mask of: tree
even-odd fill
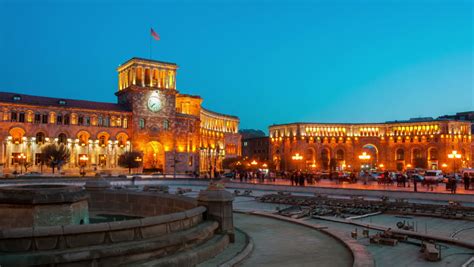
[[[42,152],[43,159],[45,163],[45,164],[52,168],[53,175],[56,167],[59,171],[61,167],[61,166],[68,162],[70,158],[70,152],[68,148],[63,144],[59,144],[51,143],[53,144],[48,144],[44,146],[43,145]]]
[[[133,151],[129,151],[120,155],[118,159],[118,165],[124,168],[128,168],[130,174],[132,168],[139,168],[142,164],[143,155],[141,152]]]

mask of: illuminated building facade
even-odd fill
[[[471,167],[473,154],[471,132],[471,123],[467,121],[444,120],[427,118],[422,120],[397,121],[384,123],[362,124],[312,123],[295,123],[279,125],[273,125],[269,127],[270,139],[270,157],[278,170],[310,169],[319,170],[357,170],[367,168],[376,168],[384,170],[404,170],[410,168],[442,169],[450,172],[454,168]],[[453,160],[447,156],[455,150],[462,157]]]
[[[14,93],[0,93],[0,138],[3,142],[0,148],[0,159],[5,171],[19,170],[23,162],[31,162],[33,166],[28,170],[35,171],[40,170],[41,147],[45,144],[53,142],[66,144],[71,152],[70,161],[63,167],[63,171],[76,172],[83,163],[90,169],[113,172],[120,169],[117,165],[118,157],[123,153],[130,150],[143,152],[143,170],[148,171],[162,171],[166,173],[184,173],[220,171],[222,158],[240,156],[240,137],[238,133],[239,121],[237,117],[217,113],[202,108],[202,99],[198,96],[180,94],[176,88],[176,72],[178,68],[177,64],[138,58],[133,58],[118,67],[118,103],[106,103],[78,100],[32,96]]]

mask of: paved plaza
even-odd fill
[[[352,261],[351,253],[340,241],[320,231],[292,223],[264,217],[251,214],[255,212],[262,212],[270,214],[290,206],[274,203],[264,203],[257,201],[254,197],[276,192],[259,187],[252,191],[250,196],[236,196],[233,203],[234,209],[248,214],[234,213],[234,225],[252,237],[254,247],[252,253],[240,265],[245,266],[288,266],[296,264],[300,266],[314,266],[315,261],[320,266],[350,266]],[[370,244],[367,238],[358,237],[357,242],[365,247],[373,258],[376,266],[460,266],[474,256],[474,251],[470,249],[451,244],[442,244],[442,260],[438,262],[426,262],[419,251],[420,240],[410,239],[406,242],[401,242],[396,247]],[[400,216],[388,214],[382,214],[353,220],[354,221],[396,229],[396,223],[402,221],[416,224],[416,232],[450,238],[468,242],[474,239],[474,222],[466,220],[451,220],[439,218],[416,216]],[[144,179],[135,181],[136,186],[140,188],[146,185],[168,185],[171,194],[175,194],[179,188],[187,188],[192,190],[184,195],[194,198],[198,196],[199,191],[206,188],[208,181],[179,179],[171,180]],[[345,223],[316,219],[303,218],[298,220],[319,227],[324,227],[329,230],[335,230],[350,238],[350,232],[356,229],[361,233],[362,227]],[[203,263],[199,266],[214,266],[228,260],[239,253],[244,247],[244,237],[238,233],[236,238],[236,242],[218,256]],[[39,180],[3,180],[1,186],[16,184],[30,184]],[[112,186],[130,186],[133,182],[128,179],[116,179],[112,181]],[[65,179],[45,179],[41,183],[65,183]],[[298,192],[298,187],[287,187],[295,190],[294,195],[302,195],[311,196],[312,194],[304,191]],[[84,180],[78,179],[67,180],[68,184],[84,185]],[[411,200],[421,202],[438,203],[434,200]],[[334,198],[347,198],[343,195],[333,195]],[[229,192],[234,192],[235,188],[227,188]],[[323,187],[330,184],[322,182]],[[378,232],[370,229],[371,234]]]

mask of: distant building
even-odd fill
[[[468,112],[434,119],[430,118],[422,118],[400,121],[394,121],[382,123],[294,123],[269,126],[270,144],[270,157],[277,170],[312,169],[337,169],[341,170],[348,169],[375,168],[393,170],[400,170],[417,167],[432,169],[443,169],[447,171],[463,167],[472,167],[473,148],[472,144],[472,124],[470,120],[473,114]],[[454,151],[461,155],[460,158],[449,156]]]
[[[182,94],[176,89],[176,73],[178,68],[177,64],[139,58],[133,58],[118,67],[118,80],[117,103],[109,103],[35,96],[13,93],[0,92],[0,138],[3,142],[0,148],[0,160],[6,172],[20,169],[19,165],[25,162],[33,163],[32,172],[40,169],[41,149],[44,144],[55,143],[67,145],[71,153],[70,161],[64,166],[63,170],[77,172],[82,164],[97,171],[108,170],[119,170],[117,163],[119,155],[130,150],[143,152],[143,170],[162,171],[166,173],[203,172],[221,171],[223,158],[240,156],[239,117],[222,114],[205,109],[201,104],[203,100],[198,96]]]
[[[262,162],[268,162],[269,158],[269,138],[268,136],[265,136],[261,137],[254,137],[243,139],[242,140],[242,155],[244,158],[246,157],[251,160],[254,160]]]
[[[473,123],[471,126],[471,133],[473,133],[474,135],[474,111],[469,111],[467,112],[461,112],[457,113],[454,115],[448,115],[440,116],[439,119],[455,120],[466,121]]]

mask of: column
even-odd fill
[[[211,182],[207,190],[201,190],[198,197],[198,205],[206,206],[206,215],[207,219],[214,220],[219,223],[219,227],[217,230],[218,233],[223,234],[227,234],[231,243],[233,243],[235,239],[234,229],[233,222],[233,210],[232,205],[234,198],[232,194],[224,189],[222,185],[215,184]]]
[[[141,77],[141,86],[145,86],[145,68],[142,67],[141,70],[142,68]]]

